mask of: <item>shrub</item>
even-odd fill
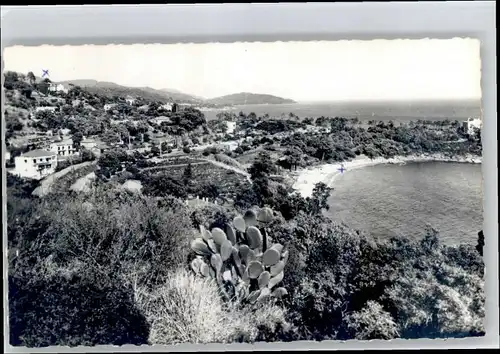
[[[390,314],[384,310],[380,304],[374,301],[368,301],[365,307],[360,311],[351,313],[346,320],[348,324],[348,328],[352,329],[353,333],[353,338],[360,340],[383,339],[391,339],[399,336],[396,323]]]
[[[71,346],[84,345],[101,345],[146,344],[149,333],[149,327],[144,317],[135,307],[131,289],[124,286],[118,280],[102,281],[108,277],[89,277],[83,269],[78,272],[73,272],[63,269],[50,274],[40,274],[35,278],[9,277],[10,327],[10,344],[32,347],[41,347],[53,345]]]
[[[197,277],[183,269],[179,269],[170,275],[166,283],[150,293],[143,291],[138,297],[140,305],[151,324],[149,340],[151,344],[200,343],[226,343],[236,341],[245,341],[252,342],[268,333],[274,333],[280,325],[286,327],[284,319],[284,310],[274,305],[269,304],[261,308],[256,312],[240,310],[222,301],[216,285],[213,281]]]
[[[179,270],[169,276],[165,284],[152,293],[142,295],[140,302],[151,325],[151,330],[149,340],[152,344],[199,343],[226,342],[234,336],[235,323],[231,323],[231,317],[224,308],[216,286],[207,280],[197,278],[183,270]]]
[[[481,277],[484,265],[479,254],[472,247],[446,247],[439,245],[437,233],[431,232],[420,241],[413,241],[400,237],[383,242],[376,242],[370,238],[317,216],[301,214],[290,226],[280,228],[277,234],[280,239],[286,240],[293,234],[288,247],[290,251],[289,266],[283,283],[291,292],[288,305],[290,319],[301,326],[302,339],[353,339],[394,338],[400,336],[404,338],[423,338],[478,336],[484,334],[484,282]],[[378,324],[373,319],[378,317]]]

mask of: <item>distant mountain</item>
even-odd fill
[[[175,89],[163,88],[165,89],[155,89],[148,87],[132,87],[124,86],[111,82],[83,79],[71,80],[57,82],[66,85],[70,84],[84,88],[90,92],[107,96],[122,96],[143,97],[147,99],[158,101],[163,101],[167,100],[198,105],[207,105],[226,106],[252,104],[277,104],[296,103],[295,101],[267,94],[259,94],[242,92],[210,99],[205,99],[201,97],[185,93]]]
[[[271,95],[266,94],[262,94],[248,93],[243,92],[214,98],[205,100],[205,103],[220,105],[224,106],[235,105],[258,104],[281,104],[296,103],[295,101]]]
[[[165,92],[171,94],[183,95],[192,97],[197,100],[202,101],[206,100],[202,97],[194,95],[188,94],[179,90],[170,88],[163,88],[158,91],[160,91]]]
[[[174,101],[182,103],[199,103],[202,101],[197,97],[179,92],[164,90],[159,90],[148,87],[129,87],[116,84],[117,83],[82,79],[80,80],[70,80],[57,82],[66,85],[70,84],[84,88],[88,91],[107,96],[111,96],[115,95],[122,96],[143,97],[147,99],[158,101],[166,101],[164,100]]]

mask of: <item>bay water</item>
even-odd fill
[[[438,162],[412,162],[403,165],[389,164],[370,166],[346,172],[335,179],[332,186],[334,188],[329,199],[330,210],[326,214],[335,221],[343,222],[356,229],[366,231],[376,238],[383,239],[398,235],[417,240],[425,236],[425,226],[431,226],[439,232],[441,242],[451,245],[465,243],[476,244],[477,234],[483,227],[483,204],[481,164]]]

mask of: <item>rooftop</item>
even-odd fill
[[[40,157],[55,156],[56,154],[55,152],[39,149],[35,149],[37,150],[32,150],[25,153],[21,156],[28,157]]]
[[[59,145],[68,145],[73,144],[73,143],[72,139],[64,139],[62,140],[54,141],[54,144]]]

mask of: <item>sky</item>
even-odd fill
[[[192,44],[161,44],[54,46],[17,46],[6,48],[4,52],[5,69],[25,73],[32,71],[38,76],[42,76],[42,70],[48,70],[52,81],[87,79],[112,82],[122,85],[136,87],[169,88],[206,98],[211,98],[239,92],[270,94],[303,102],[318,101],[379,100],[476,99],[481,97],[480,79],[481,71],[479,40],[454,38],[446,40],[432,39],[410,40],[360,40],[297,42],[251,42]]]

